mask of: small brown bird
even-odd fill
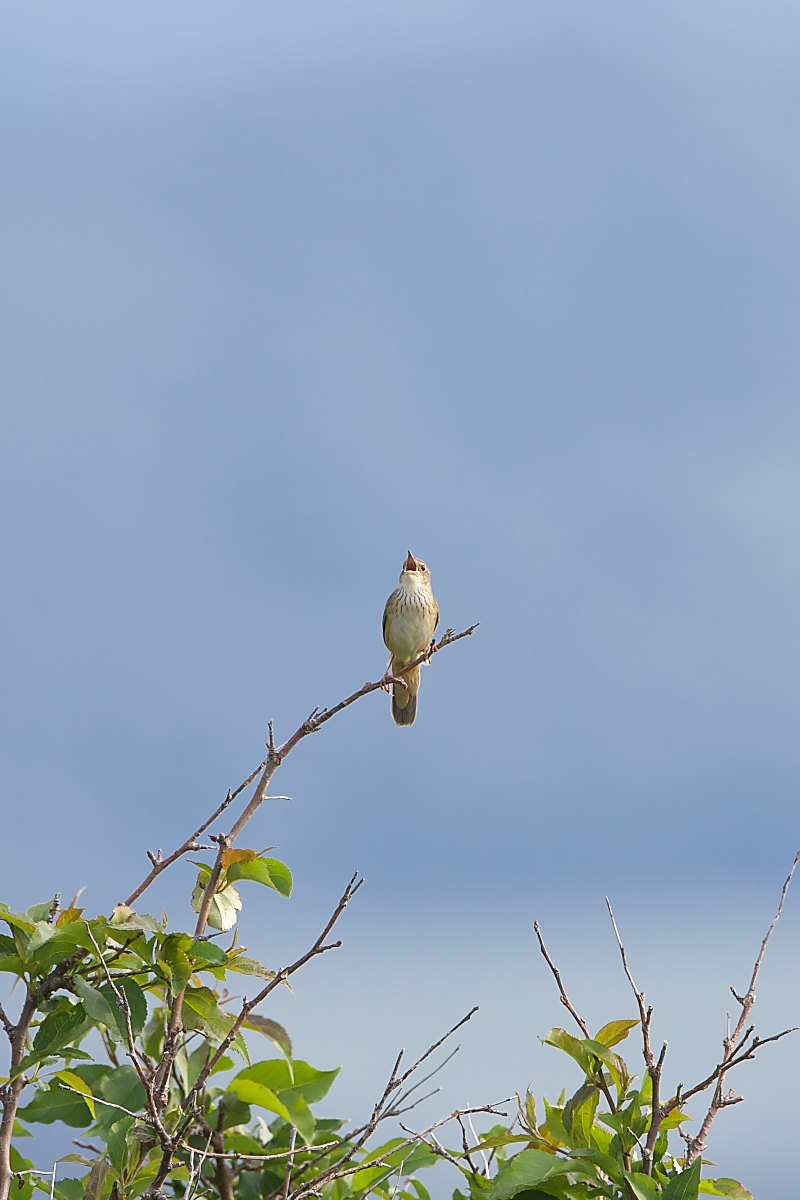
[[[409,551],[399,581],[399,586],[387,600],[383,617],[383,639],[391,654],[389,673],[396,674],[402,671],[429,647],[439,620],[439,608],[432,591],[429,567]],[[406,685],[394,684],[392,691],[392,715],[397,725],[404,726],[414,724],[417,708],[417,695],[420,684],[420,664],[402,676]]]

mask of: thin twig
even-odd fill
[[[411,1132],[409,1137],[398,1145],[392,1147],[392,1155],[396,1154],[406,1147],[423,1142],[428,1145],[426,1138],[437,1129],[451,1121],[467,1114],[482,1113],[505,1117],[508,1113],[498,1110],[493,1104],[477,1107],[455,1110],[447,1116],[433,1123],[426,1129],[418,1133]],[[339,1169],[340,1165],[351,1160],[352,1156],[360,1147],[360,1145],[349,1153],[337,1164],[308,1183],[300,1186],[292,1195],[292,1200],[301,1200],[309,1194],[317,1194],[324,1184],[353,1174],[362,1169],[363,1164],[358,1163]],[[379,1161],[369,1164],[379,1166],[384,1165]]]
[[[329,710],[315,708],[310,715],[280,747],[276,747],[272,722],[268,726],[267,758],[234,793],[230,793],[208,820],[204,822],[186,842],[166,860],[156,860],[150,873],[126,903],[131,904],[166,866],[195,845],[197,839],[243,789],[261,773],[252,796],[228,833],[212,836],[219,848],[205,887],[195,931],[195,939],[204,934],[214,892],[221,875],[224,851],[233,846],[241,832],[267,797],[272,778],[285,758],[303,738],[319,730],[328,720],[361,697],[382,687],[384,679],[366,685]],[[339,943],[323,944],[324,935],[308,952],[289,967],[284,969],[251,1001],[245,1003],[232,1029],[198,1079],[184,1104],[192,1102],[213,1068],[236,1035],[249,1012],[267,996],[272,989],[316,955],[337,947]],[[169,1084],[183,1029],[182,1015],[184,991],[174,996],[161,1059],[153,1079],[155,1103],[159,1112],[166,1106]],[[440,640],[400,673],[405,674],[447,646],[471,634],[478,625],[474,625],[458,634],[448,629]],[[354,876],[329,926],[335,922],[345,905],[360,885]],[[156,1182],[163,1178],[163,1163]],[[180,1128],[186,1128],[187,1117]]]
[[[795,1030],[786,1030],[774,1037],[761,1040],[755,1038],[749,1052],[736,1059],[738,1047],[749,1037],[744,1031],[756,1000],[756,987],[768,945],[776,926],[782,915],[789,888],[800,858],[800,850],[795,855],[782,888],[776,913],[765,934],[755,961],[746,993],[742,996],[731,987],[731,992],[741,1007],[740,1015],[733,1032],[729,1031],[723,1042],[723,1060],[704,1086],[708,1086],[717,1079],[714,1095],[696,1135],[687,1142],[687,1166],[704,1153],[711,1125],[721,1109],[737,1102],[738,1098],[730,1091],[725,1094],[724,1089],[727,1072],[739,1062],[751,1057],[759,1046],[778,1039]],[[691,1093],[684,1093],[684,1098]]]
[[[560,972],[556,966],[545,945],[538,921],[534,921],[534,930],[539,944],[540,950],[554,977],[559,991],[561,1001],[571,1014],[586,1038],[591,1040],[591,1035],[587,1023],[578,1013],[568,996],[562,982]],[[617,1106],[604,1072],[600,1070],[598,1074],[597,1084],[605,1097],[611,1111],[616,1112]]]
[[[536,920],[533,927],[539,944],[540,950],[554,977],[558,988],[561,1002],[568,1010],[586,1038],[590,1038],[590,1031],[586,1022],[579,1014],[570,1000],[563,985],[560,972],[549,953],[543,939],[538,920]]]
[[[234,843],[239,834],[266,798],[269,785],[275,772],[285,758],[303,738],[317,731],[334,716],[364,696],[382,688],[385,682],[384,678],[366,684],[330,709],[315,708],[293,734],[279,747],[275,748],[273,731],[270,725],[270,741],[268,745],[268,755],[261,778],[251,799],[227,835],[230,845]],[[405,675],[424,662],[429,662],[433,655],[450,645],[472,634],[478,626],[476,624],[457,634],[448,629],[438,643],[428,649],[398,674]]]
[[[164,1148],[171,1144],[171,1139],[160,1118],[155,1098],[152,1076],[142,1068],[136,1048],[132,1025],[132,1019],[129,1001],[123,990],[118,986],[113,977],[92,931],[90,923],[86,921],[85,926],[114,995],[119,1010],[123,1015],[126,1027],[127,1051],[148,1098],[148,1109],[152,1124],[158,1132],[160,1142]]]
[[[402,1083],[448,1038],[468,1021],[479,1010],[476,1006],[422,1054],[413,1066],[401,1076],[399,1072],[404,1055],[402,1048],[398,1053],[382,1094],[375,1104],[369,1120],[361,1126],[345,1134],[338,1143],[339,1148],[346,1148],[346,1152],[336,1165],[349,1162],[368,1140],[382,1121],[388,1118],[393,1118],[416,1106],[416,1103],[403,1109],[397,1106],[413,1092],[414,1086],[392,1100],[393,1095],[402,1087]],[[310,1162],[306,1161],[303,1165],[304,1172],[326,1155],[318,1154]],[[323,1176],[318,1176],[315,1182],[319,1183]]]
[[[230,805],[236,797],[252,783],[266,764],[265,760],[233,791],[229,790],[224,800],[207,819],[175,851],[164,859],[159,851],[157,855],[147,852],[153,864],[152,869],[123,904],[130,907],[162,872],[180,857],[197,849],[197,840]]]
[[[244,1001],[231,1029],[206,1064],[194,1085],[183,1102],[182,1107],[189,1115],[184,1121],[179,1132],[180,1137],[190,1119],[196,1097],[205,1085],[206,1081],[237,1035],[250,1012],[258,1006],[275,987],[282,983],[315,956],[340,946],[341,942],[326,943],[325,940],[344,911],[349,902],[362,885],[363,880],[354,874],[348,883],[334,911],[319,936],[310,948],[289,966],[281,969],[275,975],[253,999]]]
[[[619,949],[625,973],[635,997],[639,1011],[642,1036],[643,1056],[652,1087],[651,1120],[643,1151],[643,1166],[645,1174],[651,1175],[655,1154],[655,1148],[660,1128],[666,1113],[662,1113],[660,1103],[660,1088],[664,1062],[668,1045],[664,1041],[657,1061],[652,1049],[651,1032],[653,1008],[647,1005],[645,994],[638,986],[629,967],[626,951],[609,898],[604,897]]]

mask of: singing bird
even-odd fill
[[[439,608],[432,591],[430,572],[426,562],[414,557],[410,549],[399,579],[399,585],[386,602],[383,618],[383,639],[391,654],[389,674],[398,674],[424,652],[431,642],[439,619]],[[392,715],[397,725],[406,726],[413,724],[417,710],[417,695],[420,684],[420,664],[402,676],[406,686],[396,683],[392,689]]]

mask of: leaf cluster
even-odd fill
[[[614,1020],[603,1026],[593,1038],[578,1038],[561,1028],[552,1028],[542,1041],[568,1055],[579,1065],[584,1079],[571,1096],[563,1093],[555,1104],[544,1099],[541,1114],[530,1091],[520,1098],[518,1119],[510,1128],[495,1126],[471,1146],[450,1153],[467,1180],[469,1200],[597,1200],[696,1200],[700,1194],[723,1196],[731,1200],[754,1200],[750,1192],[734,1179],[701,1177],[703,1161],[698,1157],[690,1165],[670,1148],[670,1135],[690,1118],[677,1105],[665,1116],[654,1112],[652,1078],[646,1071],[641,1084],[614,1047],[641,1023],[636,1019]],[[657,1137],[648,1138],[656,1118]],[[455,1192],[456,1200],[467,1200],[463,1193]]]
[[[348,1173],[323,1187],[323,1194],[339,1197],[381,1193],[381,1182],[434,1161],[429,1148],[392,1142],[366,1152],[344,1133],[342,1121],[316,1117],[314,1107],[325,1098],[339,1070],[321,1070],[294,1056],[290,1035],[278,1022],[240,1006],[226,989],[238,976],[280,983],[279,972],[249,956],[233,934],[228,944],[169,930],[163,921],[120,906],[109,916],[91,918],[75,906],[59,913],[49,901],[20,913],[0,905],[0,971],[22,983],[25,995],[17,1023],[2,1013],[7,1035],[21,1047],[2,1086],[24,1085],[23,1101],[16,1111],[15,1140],[28,1135],[34,1126],[60,1122],[75,1131],[82,1151],[61,1160],[71,1176],[57,1179],[53,1195],[63,1199],[145,1196],[159,1175],[166,1143],[173,1159],[165,1182],[172,1195],[209,1194],[247,1198],[282,1193],[289,1170],[295,1192],[346,1163]],[[230,851],[215,894],[229,900],[234,884],[249,879],[289,896],[293,880],[285,864],[250,851]],[[156,1104],[155,1082],[169,1036],[171,1016],[178,996],[182,1006],[181,1031],[162,1102]],[[14,1146],[11,1153],[19,1200],[52,1186]],[[279,1057],[253,1058],[243,1032],[248,1030],[278,1050]],[[426,1190],[415,1181],[408,1195],[426,1200]],[[200,863],[199,887],[205,888],[211,869]],[[226,907],[212,909],[226,926]]]

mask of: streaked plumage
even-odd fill
[[[392,655],[389,670],[391,674],[399,673],[427,649],[432,639],[439,620],[439,609],[431,588],[430,572],[428,566],[409,551],[397,588],[387,600],[383,618],[383,634],[385,643]],[[407,687],[394,683],[392,690],[392,715],[398,725],[411,725],[415,720],[417,708],[417,696],[420,684],[420,665],[403,676]]]

